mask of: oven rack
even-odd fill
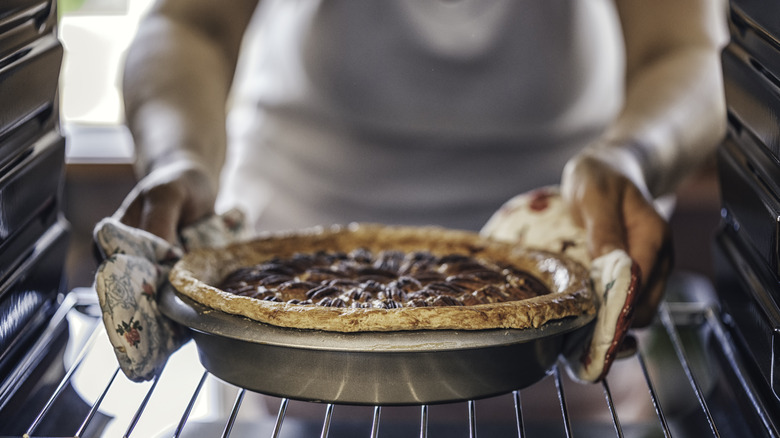
[[[106,437],[267,436],[275,438],[302,436],[338,437],[343,436],[393,437],[398,436],[528,437],[539,436],[661,436],[666,437],[779,436],[773,406],[751,375],[713,303],[664,302],[656,325],[634,332],[638,347],[636,353],[615,363],[615,368],[635,368],[638,379],[628,383],[642,388],[651,413],[648,417],[623,419],[621,401],[612,396],[625,382],[613,382],[612,373],[601,383],[584,385],[570,380],[562,367],[556,366],[547,378],[533,386],[546,386],[558,403],[543,420],[526,414],[539,400],[525,394],[538,388],[527,388],[490,400],[466,401],[458,404],[409,407],[352,407],[273,398],[271,412],[259,421],[247,421],[257,415],[251,411],[242,416],[246,398],[258,395],[219,380],[200,367],[192,341],[171,357],[163,372],[151,382],[134,383],[125,378],[113,359],[92,290],[75,290],[66,296],[43,336],[0,389],[0,412],[7,406],[15,389],[35,365],[36,356],[47,350],[66,320],[70,336],[64,374],[33,420],[7,436],[42,437]],[[65,393],[76,392],[88,408],[69,428],[57,424]],[[584,415],[570,402],[571,394],[601,392],[600,413]],[[289,414],[293,405],[316,405],[320,417],[301,420]],[[438,411],[459,412],[457,421],[435,419]],[[386,413],[400,408],[414,413],[401,421]],[[493,405],[512,413],[507,418],[493,419]],[[679,400],[695,400],[682,410]],[[659,354],[658,349],[668,348],[671,354]],[[483,403],[491,404],[487,411],[479,409]],[[350,412],[346,418],[339,413],[343,410]],[[7,434],[0,424],[0,436]],[[669,381],[686,383],[669,385]]]

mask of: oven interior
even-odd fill
[[[399,437],[404,436],[561,436],[674,437],[729,436],[780,437],[780,305],[780,29],[774,19],[780,10],[776,2],[737,0],[730,2],[729,21],[732,39],[722,56],[729,115],[729,135],[718,150],[718,181],[721,191],[721,219],[712,243],[714,279],[688,272],[674,273],[656,322],[631,334],[637,342],[637,351],[617,361],[605,382],[584,385],[570,379],[562,366],[555,366],[540,382],[501,396],[446,404],[415,406],[354,406],[325,404],[259,395],[224,382],[204,371],[192,342],[171,357],[160,375],[151,382],[135,383],[125,378],[116,364],[93,290],[87,287],[68,288],[62,274],[72,229],[63,214],[62,185],[65,162],[65,144],[57,114],[57,74],[64,53],[56,37],[56,9],[52,0],[9,0],[0,5],[0,101],[18,103],[0,107],[0,289],[0,436],[50,437],[327,436]]]
[[[65,296],[44,331],[0,390],[0,436],[97,436],[259,436],[282,437],[313,436],[422,436],[669,436],[777,436],[780,411],[776,395],[759,380],[760,372],[748,361],[723,317],[715,291],[708,280],[699,276],[676,274],[656,324],[634,332],[638,347],[636,353],[619,360],[605,382],[585,385],[570,380],[562,367],[555,367],[542,381],[511,393],[486,399],[427,406],[362,406],[330,405],[264,396],[260,407],[258,395],[223,382],[207,373],[199,362],[192,342],[174,355],[158,378],[150,382],[134,383],[126,379],[115,364],[92,289],[75,289]]]

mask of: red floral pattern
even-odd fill
[[[552,193],[545,190],[538,190],[531,193],[531,199],[529,204],[529,208],[533,211],[540,212],[546,210],[549,206]]]
[[[131,346],[137,348],[140,343],[141,339],[140,331],[144,330],[140,322],[135,320],[132,316],[128,322],[123,321],[117,326],[116,331],[119,335],[124,337],[127,343]]]
[[[630,257],[623,251],[617,250],[592,260],[587,250],[585,230],[574,222],[557,186],[547,186],[515,197],[506,202],[488,221],[480,232],[485,236],[499,240],[509,241],[522,246],[544,249],[563,253],[590,269],[592,284],[600,302],[598,314],[589,340],[583,342],[566,357],[570,372],[576,379],[584,381],[596,381],[604,378],[615,356],[615,346],[619,346],[627,331],[631,320],[630,310],[638,287],[631,279],[633,267]],[[618,305],[623,310],[619,314],[613,311]]]
[[[127,377],[135,381],[149,380],[157,374],[172,353],[189,340],[189,332],[160,313],[157,307],[157,292],[163,287],[171,287],[167,280],[168,271],[183,253],[181,248],[147,232],[127,226],[112,218],[106,218],[99,222],[95,231],[95,238],[104,258],[98,269],[95,281],[95,287],[103,314],[103,320],[120,367]],[[194,248],[208,246],[222,246],[235,241],[246,232],[241,226],[243,216],[239,211],[230,213],[235,229],[227,229],[220,216],[212,216],[193,226],[182,230],[181,238]]]

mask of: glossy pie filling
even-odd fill
[[[335,307],[370,308],[386,308],[441,306],[465,306],[521,300],[550,293],[549,289],[531,274],[510,265],[500,265],[466,255],[456,254],[437,256],[425,251],[404,252],[387,250],[374,253],[366,249],[357,249],[349,253],[335,252],[300,253],[288,258],[276,258],[257,265],[241,268],[227,275],[218,287],[226,292],[258,299],[293,304]]]

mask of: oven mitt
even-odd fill
[[[179,245],[173,245],[153,234],[123,224],[114,218],[104,218],[94,228],[94,238],[102,258],[96,274],[95,285],[107,333],[121,368],[128,378],[134,381],[150,380],[160,371],[170,355],[189,340],[189,331],[161,314],[156,301],[157,291],[164,287],[172,287],[168,282],[168,274],[174,263],[189,249],[222,246],[244,238],[246,234],[244,214],[237,210],[232,210],[222,215],[213,215],[181,231]]]
[[[588,254],[584,230],[576,225],[561,197],[558,186],[549,186],[516,196],[508,201],[490,218],[481,231],[482,236],[504,241],[516,242],[525,247],[542,249],[563,254],[579,262],[589,269],[592,282],[599,304],[596,319],[591,332],[580,342],[565,352],[565,360],[570,375],[579,381],[594,382],[603,379],[619,350],[632,321],[632,311],[639,292],[639,269],[624,250],[616,250],[592,260]]]

